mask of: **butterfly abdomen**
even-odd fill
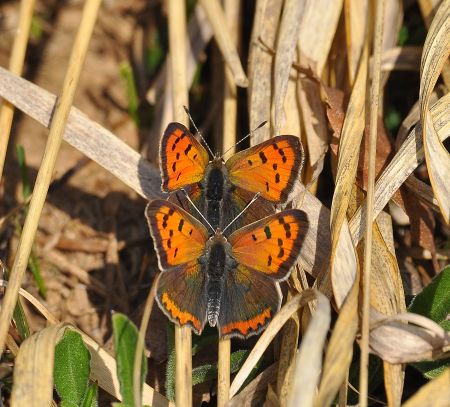
[[[210,326],[216,326],[221,307],[222,297],[223,297],[224,283],[226,276],[229,260],[229,256],[226,251],[225,244],[222,240],[217,241],[213,238],[210,248],[207,251],[208,260],[206,265],[207,284],[206,282],[207,302],[207,316]]]

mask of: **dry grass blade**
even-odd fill
[[[373,308],[386,315],[392,315],[406,311],[403,286],[395,254],[392,223],[391,216],[384,212],[381,212],[373,226],[372,261],[370,304]],[[385,390],[389,405],[400,405],[403,390],[404,370],[401,365],[394,365],[384,361],[384,376]]]
[[[201,6],[200,7],[197,3],[191,17],[189,20],[187,29],[188,33],[188,38],[186,39],[187,59],[187,70],[186,74],[189,84],[192,82],[199,60],[201,53],[202,53],[212,37],[213,32],[211,27]],[[157,102],[157,98],[164,89],[168,72],[168,60],[166,57],[164,64],[159,71],[158,75],[152,85],[148,90],[146,94],[146,98],[149,103],[153,104]],[[171,95],[171,92],[166,92],[165,95]]]
[[[234,80],[237,86],[244,87],[244,88],[248,86],[248,80],[242,67],[236,47],[233,42],[232,37],[228,29],[224,12],[218,0],[199,0],[199,3],[203,8],[213,29],[215,38],[225,60],[233,75]]]
[[[348,53],[347,61],[348,67],[348,75],[350,84],[354,83],[356,76],[365,41],[365,34],[367,25],[368,9],[368,0],[344,0],[345,26],[346,38]]]
[[[61,94],[61,98],[58,102],[54,114],[44,155],[37,177],[33,194],[23,228],[8,286],[0,313],[0,350],[3,351],[4,344],[22,280],[25,272],[41,213],[55,165],[57,156],[63,137],[64,129],[70,110],[86,54],[90,38],[92,34],[101,0],[88,0],[85,5],[79,28],[71,55]]]
[[[315,407],[327,406],[331,404],[335,396],[342,384],[347,379],[347,371],[350,365],[353,353],[353,346],[358,326],[358,303],[359,281],[359,273],[357,273],[356,278],[350,291],[341,308],[328,345],[322,371],[322,378],[320,383],[319,390],[314,402]]]
[[[22,297],[28,300],[44,317],[44,318],[52,324],[57,324],[58,320],[42,305],[42,303],[27,291],[21,288],[20,287],[19,293]],[[8,283],[8,282],[4,280],[0,280],[0,285],[3,287],[7,287]]]
[[[287,401],[294,377],[295,367],[295,355],[296,357],[300,330],[300,322],[299,313],[294,313],[286,323],[281,333],[280,353],[278,360],[278,368],[276,382],[276,395],[281,406],[282,405],[287,405]],[[292,298],[292,294],[289,291],[285,301],[288,302]]]
[[[420,119],[422,127],[424,149],[427,167],[433,189],[438,201],[444,218],[448,224],[450,221],[450,184],[448,181],[448,174],[450,174],[450,155],[440,140],[429,112],[429,105],[432,92],[445,63],[447,62],[450,51],[450,26],[448,22],[450,18],[450,1],[444,0],[437,11],[429,30],[424,46],[421,67],[421,79],[419,101],[420,99]]]
[[[309,323],[306,333],[303,337],[299,352],[296,358],[296,364],[293,383],[290,389],[289,401],[287,405],[290,407],[301,406],[312,406],[322,367],[322,356],[324,344],[329,327],[331,318],[331,313],[329,301],[326,297],[318,292],[316,292],[317,300],[314,313]]]
[[[266,369],[253,380],[238,394],[226,403],[225,407],[249,407],[262,404],[264,401],[267,391],[268,385],[275,383],[276,373],[278,367],[277,362]]]
[[[375,170],[377,141],[378,109],[380,100],[381,56],[382,52],[385,0],[379,0],[376,4],[374,27],[373,28],[373,67],[370,91],[370,111],[368,161],[367,197],[366,231],[364,237],[363,296],[362,306],[361,341],[361,352],[359,382],[359,401],[362,407],[368,406],[368,379],[369,357],[369,325],[371,273],[372,268],[373,210],[374,198]]]
[[[339,308],[352,286],[356,274],[357,262],[356,254],[351,239],[346,238],[347,222],[346,215],[350,199],[350,194],[354,184],[359,157],[360,146],[365,126],[365,99],[368,59],[367,42],[361,56],[359,68],[348,106],[340,140],[335,190],[332,203],[330,225],[332,241],[330,268],[333,291]]]
[[[152,198],[161,197],[161,178],[158,170],[125,143],[109,131],[90,119],[78,109],[72,107],[64,133],[64,140],[106,169],[143,197]],[[29,82],[12,74],[0,66],[0,95],[28,115],[46,127],[49,127],[56,100],[56,96]]]
[[[407,401],[403,405],[403,407],[445,407],[449,405],[450,395],[450,368],[447,368],[439,377],[431,381],[425,385]]]
[[[300,76],[297,82],[297,92],[302,121],[305,131],[305,138],[308,149],[308,157],[309,165],[307,169],[311,168],[313,172],[304,178],[310,190],[312,183],[316,181],[323,169],[325,156],[329,146],[328,133],[328,122],[326,118],[321,97],[320,84],[307,78]],[[299,124],[299,129],[302,127]]]
[[[296,0],[287,0],[284,5],[278,34],[277,49],[275,57],[273,78],[274,88],[272,120],[275,135],[280,134],[280,130],[286,124],[286,118],[284,112],[284,101],[288,90],[289,76],[292,64],[295,57],[295,51],[298,39],[300,26],[304,3]]]
[[[148,91],[146,97],[150,103],[156,103],[154,121],[151,128],[148,146],[145,153],[146,157],[153,162],[157,160],[160,135],[163,134],[168,122],[173,121],[173,114],[172,83],[170,77],[168,68],[170,61],[170,56],[169,54],[153,86]],[[186,75],[189,88],[194,80],[195,73],[203,53],[207,45],[212,38],[213,32],[205,13],[200,5],[196,4],[187,28],[188,35],[185,46],[187,54],[187,60]]]
[[[229,399],[230,380],[231,368],[230,364],[231,358],[231,340],[228,338],[220,338],[218,346],[218,359],[217,363],[218,367],[217,390],[217,407],[223,407]]]
[[[234,396],[238,391],[256,364],[275,336],[284,325],[291,315],[307,303],[316,298],[316,292],[313,290],[307,290],[296,295],[286,304],[282,308],[275,316],[259,339],[257,343],[249,355],[238,373],[231,384],[230,393],[230,397]]]
[[[322,72],[330,50],[331,44],[335,35],[342,9],[343,0],[336,0],[331,2],[327,0],[308,0],[305,5],[304,13],[299,35],[299,42],[301,53],[301,58],[305,57],[312,62],[314,72],[321,76]]]
[[[257,9],[252,34],[252,40],[250,45],[249,66],[249,75],[250,79],[249,92],[249,104],[250,128],[255,128],[262,122],[270,119],[271,100],[272,94],[272,62],[274,57],[264,48],[260,42],[262,41],[270,47],[274,48],[276,39],[279,20],[283,3],[281,0],[258,0],[257,5]],[[270,137],[270,126],[264,126],[251,138],[251,142],[254,146]]]
[[[432,22],[438,8],[441,3],[441,0],[418,0],[418,4],[426,27],[429,28]],[[442,72],[442,78],[445,85],[448,90],[450,87],[450,66],[448,62],[444,66]]]
[[[14,372],[14,383],[12,391],[11,406],[24,406],[37,407],[50,405],[53,398],[53,374],[54,352],[56,344],[62,336],[67,326],[66,324],[58,324],[44,329],[33,335],[22,343],[15,361]]]
[[[20,18],[11,54],[9,68],[10,71],[15,74],[20,75],[22,71],[25,57],[26,48],[28,40],[35,2],[35,0],[22,0],[20,6]],[[3,171],[4,163],[6,154],[13,117],[14,111],[14,107],[9,103],[4,101],[0,108],[0,133],[2,136],[0,139],[0,178]]]

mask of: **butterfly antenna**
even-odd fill
[[[221,158],[223,158],[230,150],[234,148],[252,135],[259,129],[264,126],[266,125],[267,121],[263,121],[254,129],[244,137],[232,146],[225,151],[222,155]]]
[[[249,208],[259,197],[261,193],[259,192],[255,194],[251,200],[237,216],[223,229],[222,233],[225,233],[226,230]]]
[[[192,125],[196,131],[196,135],[197,133],[201,139],[212,157],[214,157],[215,156],[212,151],[208,144],[197,127],[187,107],[183,105],[183,107]]]
[[[216,232],[215,230],[209,222],[197,207],[194,203],[189,196],[187,192],[184,188],[181,188],[181,191],[185,194],[186,198],[197,212],[200,216],[210,228],[214,234]]]

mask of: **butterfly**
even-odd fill
[[[224,229],[246,205],[256,192],[261,194],[258,205],[254,205],[246,212],[244,217],[229,230],[235,230],[238,226],[257,220],[274,212],[274,206],[287,203],[299,179],[304,155],[300,140],[297,136],[285,135],[274,137],[264,142],[235,154],[226,161],[217,154],[210,161],[207,151],[188,129],[180,123],[173,122],[169,124],[162,137],[160,148],[160,166],[162,181],[162,191],[173,192],[184,188],[189,196],[213,227]],[[192,213],[192,209],[181,194],[177,194],[178,203]]]
[[[226,238],[219,229],[211,235],[203,224],[187,212],[172,202],[163,200],[154,200],[147,205],[146,214],[161,272],[156,299],[160,308],[171,321],[180,325],[188,325],[197,334],[201,334],[207,322],[212,326],[217,326],[220,337],[237,337],[246,338],[261,332],[280,308],[281,300],[281,291],[278,283],[288,278],[291,269],[296,262],[308,227],[308,221],[305,213],[297,209],[290,209],[272,215],[239,229]]]

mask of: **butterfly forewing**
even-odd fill
[[[290,270],[297,260],[308,226],[308,222],[305,212],[295,209],[291,209],[272,215],[238,230],[231,235],[228,240],[232,247],[232,255],[237,262],[277,279],[283,279],[287,277]]]
[[[196,260],[202,255],[208,235],[206,228],[197,220],[185,211],[173,203],[168,201],[160,200],[154,200],[146,207],[146,214],[161,270],[165,270],[171,267]]]
[[[298,179],[303,161],[303,152],[299,138],[294,136],[284,135],[275,137],[248,149],[240,152],[232,156],[226,163],[230,181],[235,185],[247,190],[255,193],[260,192],[262,197],[270,201],[278,203],[285,203],[289,195],[293,190]]]
[[[162,187],[163,191],[169,192],[200,181],[204,178],[205,170],[209,160],[207,151],[185,126],[179,123],[174,122],[169,124],[161,140],[160,153],[160,163],[162,179]]]

